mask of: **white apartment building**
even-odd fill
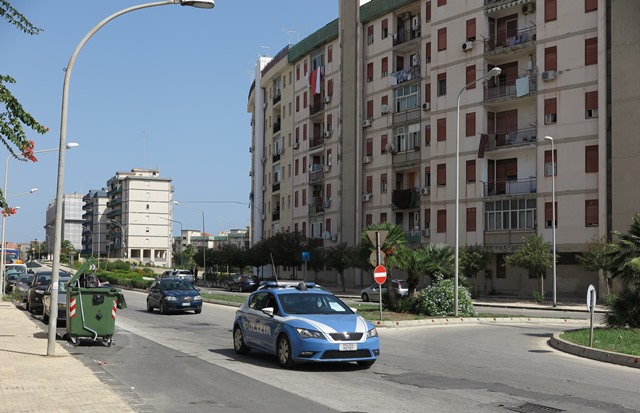
[[[588,242],[611,234],[612,230],[627,231],[632,215],[640,210],[640,194],[633,182],[639,169],[640,146],[637,138],[639,85],[630,78],[640,62],[640,47],[637,20],[640,15],[640,3],[632,0],[432,0],[374,0],[360,7],[347,0],[340,0],[340,18],[270,59],[261,58],[256,65],[256,80],[250,91],[248,109],[252,114],[252,198],[256,207],[252,217],[252,244],[279,231],[298,231],[326,246],[339,242],[358,244],[361,230],[371,223],[390,222],[403,226],[410,246],[429,243],[454,245],[457,226],[460,246],[482,244],[491,253],[487,271],[476,279],[476,288],[483,294],[530,294],[538,285],[523,269],[505,267],[504,257],[518,248],[527,234],[538,233],[551,243],[555,224],[558,296],[583,296],[589,284],[602,287],[603,278],[580,269],[575,258]],[[358,286],[368,282],[368,276],[355,274],[349,282]],[[502,69],[498,77],[484,78],[495,67]],[[550,291],[551,268],[544,286]]]
[[[106,218],[107,241],[108,257],[124,259],[136,262],[149,263],[159,266],[165,265],[170,266],[172,262],[172,243],[171,226],[173,199],[173,189],[170,178],[161,178],[159,170],[138,169],[134,168],[130,172],[124,171],[118,172],[107,182],[108,210]]]
[[[63,234],[62,241],[69,241],[77,251],[81,251],[83,247],[82,240],[83,223],[82,212],[82,195],[76,194],[63,194],[62,206],[63,210],[62,216]],[[55,215],[56,203],[53,199],[47,207],[45,215],[45,228],[47,244],[47,252],[50,253],[53,251],[53,244],[55,236]]]

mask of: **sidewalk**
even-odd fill
[[[7,413],[43,411],[64,413],[73,412],[111,413],[115,412],[124,413],[135,412],[118,395],[96,377],[91,370],[70,354],[60,340],[56,341],[55,356],[47,356],[47,332],[42,330],[30,319],[31,315],[8,301],[0,301],[0,412]]]

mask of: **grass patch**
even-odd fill
[[[593,348],[601,350],[609,351],[636,356],[640,356],[640,329],[606,328],[596,328],[593,334]],[[563,339],[573,343],[588,347],[589,345],[589,329],[583,329],[565,332],[559,336]]]
[[[227,294],[223,294],[207,293],[201,292],[201,296],[206,299],[224,301],[241,304],[246,300],[247,296],[241,295]]]

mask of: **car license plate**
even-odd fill
[[[186,302],[188,303],[182,303],[182,306],[190,306],[190,303]]]
[[[339,344],[339,351],[353,351],[357,350],[357,344],[353,343],[345,343],[343,344]]]

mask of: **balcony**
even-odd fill
[[[313,164],[309,169],[309,181],[310,183],[324,179],[324,172],[321,164]]]
[[[393,86],[401,84],[410,81],[415,80],[419,80],[421,76],[421,68],[419,64],[418,65],[412,66],[407,69],[403,69],[393,73],[390,76],[391,85]]]
[[[486,141],[484,149],[488,151],[535,143],[537,138],[537,128],[528,128],[526,129],[521,129],[504,133],[487,134],[488,139]],[[482,144],[482,138],[481,140],[481,146]]]
[[[405,232],[405,237],[407,241],[407,243],[412,244],[420,244],[421,242],[421,235],[419,230],[415,231],[411,231]]]
[[[310,203],[308,206],[310,216],[311,215],[321,213],[323,213],[325,209],[321,201],[319,201],[311,205]]]
[[[272,185],[272,191],[275,192],[280,190],[280,182],[277,182]]]
[[[537,193],[537,180],[534,176],[527,179],[513,180],[496,180],[489,182],[483,182],[483,197],[492,196],[511,195]]]
[[[281,129],[281,122],[279,121],[276,123],[274,123],[273,128],[273,132],[274,134],[280,131]]]
[[[536,233],[536,228],[530,229],[514,229],[510,230],[488,231],[484,231],[484,247],[488,252],[497,253],[514,253],[523,243],[523,239],[528,235]]]
[[[421,154],[418,146],[414,150],[404,151],[405,152],[400,152],[393,154],[392,163],[394,168],[400,168],[406,166],[411,166],[419,164],[421,158]]]
[[[281,94],[279,92],[273,99],[273,103],[274,105],[279,102],[280,102],[281,98]]]
[[[415,39],[420,38],[421,34],[420,25],[416,28],[406,29],[402,29],[398,31],[398,33],[393,36],[393,46],[397,46]]]
[[[311,149],[324,145],[324,136],[322,135],[315,135],[309,139],[309,148]]]
[[[535,45],[536,35],[536,27],[527,27],[529,28],[522,29],[508,35],[504,33],[498,36],[489,38],[484,40],[484,52],[492,54],[505,53],[509,53],[518,50],[527,49]]]
[[[499,84],[496,85],[494,81],[488,82],[484,89],[484,101],[501,98],[517,98],[526,96],[537,90],[537,82],[535,77],[524,76],[519,78],[506,78],[508,79],[499,78]]]
[[[420,191],[413,188],[412,189],[394,190],[392,193],[392,202],[394,207],[398,209],[411,209],[419,207],[420,199]]]
[[[122,189],[119,185],[118,187],[110,189],[107,193],[108,196],[110,197],[114,195],[118,194],[122,192]]]
[[[280,152],[278,151],[274,153],[272,157],[272,162],[274,162],[274,163],[280,160],[281,156]]]
[[[277,210],[272,213],[272,220],[275,221],[279,221],[280,219],[280,212],[281,211]]]

